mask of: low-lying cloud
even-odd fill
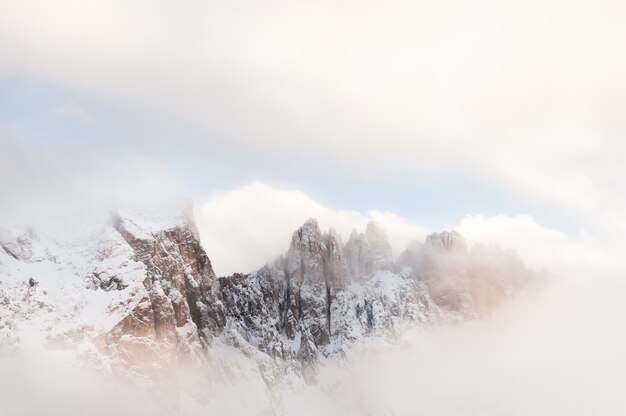
[[[214,153],[235,158],[243,150],[278,164],[317,165],[322,161],[339,170],[366,177],[394,171],[429,174],[453,169],[494,185],[516,198],[586,214],[602,213],[595,220],[625,229],[620,213],[624,210],[623,185],[614,179],[624,177],[624,109],[626,59],[621,52],[626,32],[622,24],[626,11],[620,1],[566,2],[560,0],[515,2],[410,1],[394,0],[381,6],[379,2],[269,2],[195,2],[180,4],[116,1],[94,4],[71,0],[56,1],[4,1],[0,6],[0,83],[18,79],[41,83],[102,103],[110,103],[135,121],[146,118],[166,124],[201,130],[199,141]],[[178,133],[165,141],[174,146],[186,138]],[[101,141],[95,133],[90,140]]]
[[[353,228],[363,232],[368,221],[377,221],[387,230],[395,257],[399,256],[412,240],[423,241],[428,233],[442,231],[416,224],[397,214],[375,210],[365,212],[338,210],[320,204],[301,191],[280,189],[258,182],[254,182],[235,189],[215,192],[208,200],[197,205],[196,216],[202,242],[218,274],[254,271],[283,253],[288,249],[292,233],[308,218],[317,218],[323,231],[334,227],[347,240]],[[459,231],[470,244],[490,244],[517,251],[527,266],[538,271],[544,269],[575,278],[583,268],[588,276],[594,272],[604,277],[615,276],[617,271],[625,268],[619,263],[618,248],[609,241],[602,241],[590,235],[569,236],[560,231],[540,225],[529,215],[521,214],[514,216],[501,215],[489,217],[470,215],[460,219],[458,224],[447,227]]]
[[[622,352],[626,344],[626,337],[620,329],[624,323],[623,290],[611,295],[606,291],[583,290],[570,286],[557,284],[550,285],[540,293],[507,305],[490,321],[471,322],[455,327],[409,335],[404,347],[383,351],[368,351],[356,356],[347,368],[328,367],[321,377],[340,391],[349,392],[344,395],[359,407],[360,414],[395,415],[505,415],[518,416],[536,415],[565,416],[597,414],[605,415],[620,414],[626,410],[626,400],[620,392],[626,361]]]
[[[135,415],[270,414],[290,416],[306,414],[396,416],[422,414],[452,416],[512,415],[580,416],[622,414],[626,409],[626,402],[621,394],[622,374],[626,372],[623,298],[626,293],[619,256],[589,236],[572,237],[537,224],[529,215],[488,217],[467,216],[454,227],[471,243],[486,243],[516,249],[531,268],[550,270],[550,277],[539,290],[532,290],[502,305],[486,320],[408,330],[399,345],[383,348],[373,343],[351,351],[346,359],[334,359],[322,364],[316,383],[306,384],[302,379],[288,379],[270,389],[260,374],[258,364],[234,349],[213,349],[208,356],[220,364],[200,374],[180,368],[172,375],[169,389],[174,392],[164,403],[153,400],[161,394],[152,387],[120,383],[106,374],[85,373],[85,366],[62,353],[50,355],[29,351],[0,359],[0,416],[105,414]],[[250,271],[287,249],[291,232],[310,216],[317,217],[324,229],[333,226],[346,235],[354,226],[363,228],[368,220],[376,220],[388,229],[396,256],[411,239],[421,239],[431,231],[393,213],[344,211],[325,207],[298,190],[282,190],[257,182],[229,191],[217,192],[195,211],[203,243],[219,274],[232,271]]]
[[[213,266],[218,274],[227,274],[235,272],[251,272],[283,254],[288,249],[292,233],[309,218],[316,218],[322,230],[328,230],[331,226],[342,235],[345,243],[354,227],[360,232],[364,231],[368,221],[377,221],[385,228],[389,235],[392,248],[397,255],[403,250],[412,239],[423,239],[428,232],[427,228],[411,223],[406,219],[393,213],[374,210],[365,213],[329,208],[315,201],[303,192],[296,190],[285,190],[271,187],[260,182],[254,182],[229,191],[215,191],[208,201],[199,204],[196,209],[196,219],[200,232],[202,243],[213,262]]]
[[[199,374],[183,369],[173,370],[166,387],[177,393],[165,398],[153,387],[119,383],[109,376],[88,371],[82,365],[59,354],[4,357],[0,360],[2,375],[0,382],[1,416],[46,414],[64,416],[81,414],[158,415],[247,414],[290,415],[338,415],[407,416],[419,414],[454,416],[515,415],[575,416],[622,414],[626,409],[626,400],[621,390],[623,375],[626,371],[624,321],[623,291],[586,290],[561,282],[553,281],[542,289],[504,305],[491,319],[429,329],[419,328],[406,332],[400,345],[383,347],[372,344],[353,351],[344,359],[335,359],[322,364],[315,382],[307,384],[301,380],[287,379],[270,389],[263,381],[254,362],[235,351],[214,350],[210,356],[218,357],[223,370]],[[232,375],[224,378],[224,372]]]

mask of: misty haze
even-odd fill
[[[509,1],[332,1],[190,2],[5,0],[0,7],[0,416],[366,415],[371,416],[577,416],[626,414],[626,305],[626,180],[625,6],[619,2]]]

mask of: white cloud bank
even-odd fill
[[[301,191],[280,189],[258,182],[254,182],[229,191],[216,191],[209,199],[196,208],[196,217],[202,241],[218,274],[253,271],[282,254],[288,249],[292,234],[307,218],[317,218],[323,231],[332,227],[342,234],[345,243],[353,227],[362,232],[370,219],[379,222],[388,232],[394,255],[398,256],[412,239],[422,241],[428,233],[441,230],[430,230],[394,213],[372,210],[365,213],[333,209],[317,202]],[[470,244],[480,243],[497,245],[517,251],[528,266],[534,269],[547,269],[558,275],[571,277],[588,276],[615,276],[617,270],[622,270],[618,254],[608,245],[584,235],[574,238],[569,237],[561,232],[538,224],[528,215],[507,216],[503,215],[488,217],[475,215],[462,218],[456,226],[451,227],[461,233]]]
[[[316,218],[323,232],[332,227],[341,234],[346,242],[353,228],[363,232],[368,221],[374,220],[383,225],[388,232],[394,253],[401,252],[412,239],[424,239],[428,229],[411,223],[404,218],[393,213],[374,210],[364,213],[329,208],[313,200],[303,192],[296,190],[283,190],[271,187],[260,182],[254,182],[233,190],[214,192],[210,199],[196,208],[196,217],[203,244],[209,255],[218,274],[253,271],[282,254],[288,249],[292,233],[309,218]]]
[[[498,186],[516,197],[583,213],[610,227],[626,228],[621,213],[626,211],[624,192],[626,142],[622,138],[625,132],[626,60],[624,53],[626,7],[619,1],[575,2],[559,0],[510,2],[444,0],[388,1],[248,2],[244,0],[173,3],[169,2],[8,0],[0,3],[0,81],[15,79],[32,80],[112,104],[126,113],[197,127],[204,133],[202,140],[213,152],[254,152],[268,161],[306,163],[322,160],[363,175],[384,173],[396,169],[414,172],[449,171],[450,167]]]
[[[131,415],[144,416],[177,415],[247,415],[282,414],[286,416],[320,415],[337,416],[413,416],[417,414],[455,416],[564,416],[619,415],[626,413],[626,397],[623,393],[623,375],[626,371],[626,347],[624,291],[586,290],[556,284],[505,305],[491,319],[429,329],[415,328],[403,334],[403,342],[394,346],[371,342],[350,350],[346,359],[322,360],[316,384],[308,384],[291,377],[269,390],[254,359],[239,353],[233,348],[213,344],[211,357],[220,357],[210,375],[201,367],[176,366],[161,383],[158,391],[154,385],[119,382],[100,371],[93,373],[85,365],[58,351],[26,355],[0,356],[0,398],[2,415]]]
[[[464,217],[455,227],[471,244],[479,243],[492,244],[516,250],[528,266],[535,269],[546,269],[558,275],[580,283],[589,283],[590,278],[601,281],[605,278],[620,279],[620,272],[626,271],[626,267],[621,260],[621,244],[616,245],[610,240],[606,240],[589,234],[583,233],[575,237],[570,237],[559,231],[537,224],[530,215],[507,216],[503,215],[488,217],[476,215]]]

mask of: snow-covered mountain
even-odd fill
[[[210,386],[212,374],[234,372],[222,351],[245,357],[271,393],[272,385],[293,378],[313,382],[319,362],[347,357],[352,349],[365,345],[397,343],[406,327],[428,328],[448,322],[475,318],[489,313],[502,301],[522,288],[531,275],[516,254],[485,245],[468,248],[462,237],[454,231],[430,235],[424,243],[413,243],[394,261],[385,230],[372,222],[362,234],[354,230],[346,244],[334,230],[323,233],[315,219],[309,219],[294,233],[287,253],[254,273],[217,277],[199,239],[190,209],[156,209],[142,210],[120,207],[100,215],[86,215],[43,229],[13,227],[0,230],[0,350],[33,352],[43,348],[69,350],[82,362],[131,382],[166,386],[176,368],[191,367],[205,373]]]

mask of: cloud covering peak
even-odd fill
[[[306,164],[321,160],[337,169],[362,176],[386,174],[392,171],[419,174],[455,170],[495,185],[518,198],[584,215],[601,213],[609,227],[625,227],[618,214],[626,208],[622,185],[614,180],[626,175],[620,155],[626,154],[623,139],[626,86],[622,80],[626,62],[621,51],[626,32],[622,24],[626,11],[621,2],[565,2],[560,0],[515,2],[409,1],[319,2],[191,2],[187,3],[111,1],[97,4],[68,0],[51,3],[39,0],[9,1],[0,4],[0,83],[18,79],[51,85],[84,98],[112,105],[136,120],[150,119],[166,125],[184,126],[200,132],[193,140],[206,150],[232,156],[242,149],[280,163]],[[85,120],[78,102],[60,113]],[[179,143],[180,135],[164,140]]]
[[[398,257],[412,241],[424,241],[427,235],[435,230],[416,224],[397,214],[375,210],[363,212],[335,209],[319,203],[301,191],[276,188],[257,181],[226,191],[215,191],[208,200],[196,206],[196,218],[203,245],[212,259],[216,272],[222,275],[238,272],[250,272],[273,260],[287,250],[292,233],[309,218],[315,218],[323,232],[333,228],[347,240],[355,228],[363,233],[372,220],[388,234],[394,258]],[[536,270],[546,269],[572,279],[579,275],[590,276],[593,270],[602,271],[605,276],[615,276],[615,271],[620,269],[615,249],[606,241],[602,242],[588,236],[569,237],[561,232],[539,224],[529,215],[483,217],[479,215],[469,215],[460,219],[457,225],[441,227],[458,231],[471,244],[490,244],[517,251],[528,266]]]

